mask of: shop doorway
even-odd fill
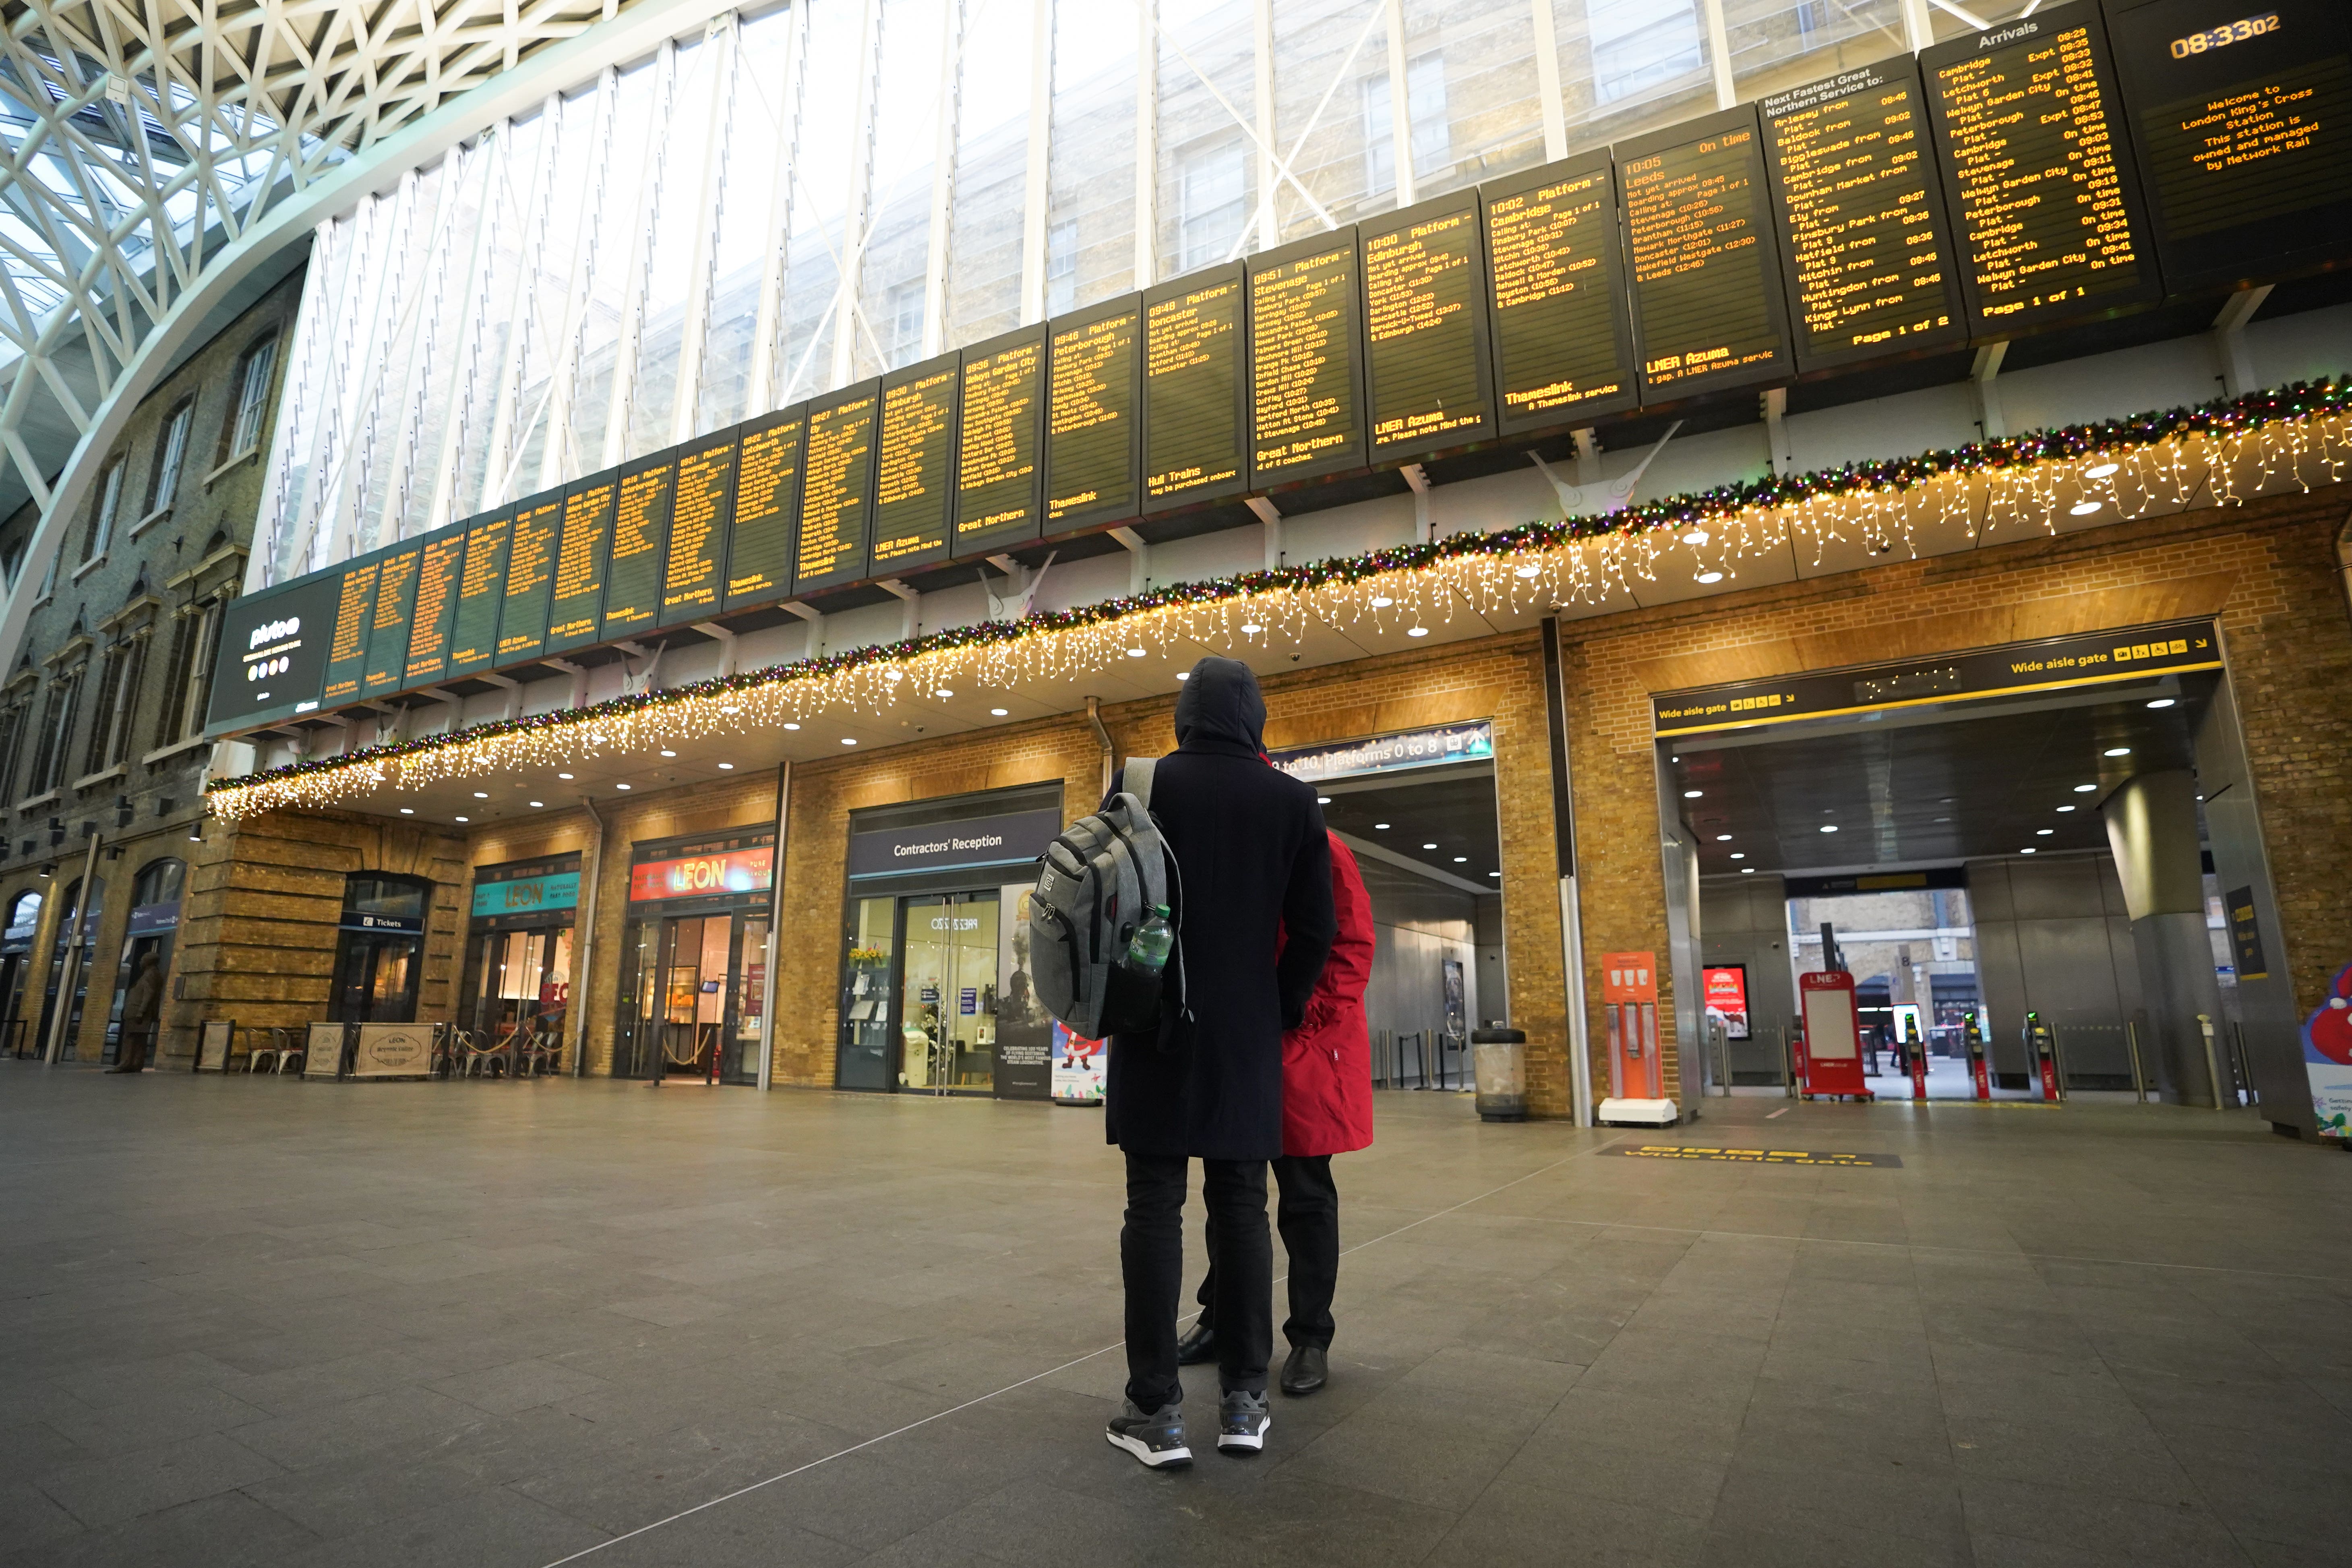
[[[537,1037],[561,1044],[570,991],[572,927],[483,931],[474,935],[467,959],[468,995],[462,1026],[473,1030],[484,1049],[498,1049]]]
[[[29,1054],[34,1037],[32,1021],[24,1017],[22,1012],[43,896],[35,890],[17,895],[8,905],[5,932],[0,932],[0,1049],[16,1057]]]
[[[755,1084],[761,1028],[761,999],[769,921],[765,913],[739,910],[634,920],[630,926],[623,986],[629,1002],[615,1074],[655,1081],[698,1081],[712,1084]]]
[[[329,1021],[413,1023],[421,977],[423,938],[432,883],[421,878],[365,872],[348,875],[329,1006]]]
[[[132,884],[132,900],[113,985],[102,1060],[110,1065],[118,1061],[127,1042],[137,1037],[144,1044],[143,1060],[157,1066],[161,1055],[159,1036],[163,978],[170,974],[184,881],[184,863],[175,858],[149,862],[138,871]],[[156,980],[140,990],[134,1007],[133,990],[144,967],[152,967]]]
[[[908,1091],[992,1093],[998,983],[1000,899],[996,889],[908,897],[903,907],[904,960],[899,997],[900,1045],[896,1087]]]

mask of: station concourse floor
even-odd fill
[[[2272,1135],[2251,1115],[2157,1107],[1854,1106],[1738,1098],[1664,1132],[1479,1124],[1462,1095],[1382,1093],[1376,1147],[1338,1162],[1345,1243],[1330,1387],[1303,1401],[1276,1395],[1266,1452],[1245,1461],[1213,1452],[1214,1369],[1187,1373],[1197,1461],[1188,1473],[1149,1473],[1102,1440],[1122,1377],[1116,1258],[1120,1171],[1096,1111],[997,1102],[552,1081],[330,1085],[0,1065],[0,1563],[224,1565],[878,1564],[2321,1564],[2352,1561],[2352,1156]],[[1752,1163],[1622,1154],[1657,1144],[1898,1156],[1900,1168]]]

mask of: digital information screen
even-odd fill
[[[1507,434],[1557,427],[1638,405],[1612,162],[1606,149],[1480,188],[1490,276],[1488,298],[1498,429]]]
[[[504,510],[475,523],[467,535],[446,673],[454,678],[491,668],[497,661],[497,635],[512,536],[512,514]]]
[[[539,495],[516,505],[505,585],[498,631],[498,662],[502,665],[532,659],[545,652],[563,507],[561,492]]]
[[[1048,528],[1054,531],[1138,515],[1139,503],[1141,297],[1131,296],[1052,323],[1049,347],[1045,513]]]
[[[1358,226],[1365,324],[1365,403],[1373,459],[1397,461],[1486,438],[1494,431],[1486,324],[1486,275],[1476,192],[1465,190]]]
[[[1623,223],[1633,279],[1634,342],[1644,404],[1787,376],[1791,369],[1780,271],[1771,222],[1764,158],[1752,104],[1631,141],[1616,149]]]
[[[431,686],[446,679],[465,561],[467,532],[463,525],[426,538],[418,571],[415,603],[411,616],[409,647],[404,663],[404,687]]]
[[[732,431],[683,447],[677,462],[663,577],[659,624],[666,626],[703,620],[719,612],[723,584],[724,528],[732,497],[736,458],[736,438]]]
[[[583,478],[567,488],[551,601],[546,651],[554,654],[597,641],[619,481],[617,470]]]
[[[664,546],[669,532],[676,477],[676,453],[669,451],[624,470],[618,488],[599,636],[602,640],[630,637],[657,624],[663,584]]]
[[[412,613],[416,600],[423,546],[414,543],[385,552],[378,580],[376,600],[370,622],[368,652],[361,695],[363,699],[394,693],[402,689],[409,650]]]
[[[728,530],[723,608],[728,610],[780,600],[790,594],[799,509],[806,418],[806,405],[796,405],[745,426],[740,440],[734,510]]]
[[[1043,449],[1046,354],[1045,328],[1037,325],[965,350],[961,365],[961,416],[954,501],[954,557],[971,559],[1036,538],[1042,527]]]
[[[2352,8],[2340,0],[2268,0],[2249,8],[2222,0],[2108,0],[2109,30],[2161,274],[2170,292],[2290,274],[2338,261],[2352,252]]]
[[[1245,364],[1244,319],[1244,266],[1238,262],[1145,294],[1144,509],[1157,510],[1235,494],[1244,489]]]
[[[219,647],[206,719],[207,733],[244,727],[319,709],[341,593],[350,572],[333,571],[232,601],[223,611]]]
[[[1355,230],[1349,226],[1255,256],[1247,261],[1250,335],[1252,485],[1263,486],[1365,466],[1360,374],[1359,260]]]
[[[1949,40],[1921,55],[1972,333],[2000,333],[2155,299],[2159,288],[2145,246],[2139,193],[2124,152],[2122,119],[2107,59],[2104,27],[2090,0],[2072,0],[2000,27]]]
[[[856,581],[866,573],[871,510],[874,446],[880,393],[878,384],[870,382],[810,405],[805,475],[794,568],[794,592],[803,593]]]
[[[946,557],[951,526],[960,375],[958,356],[950,354],[892,373],[884,378],[875,481],[872,575],[894,573]]]
[[[1805,371],[1960,342],[1967,331],[1939,182],[1927,151],[1927,114],[1916,61],[1906,56],[1766,98],[1760,103],[1774,205],[1782,238],[1798,367]]]
[[[338,584],[321,697],[322,705],[331,708],[356,701],[361,697],[365,675],[369,637],[382,563],[381,555],[371,555],[347,564],[341,571]],[[216,689],[221,676],[215,672]]]

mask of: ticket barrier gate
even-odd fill
[[[2042,1100],[2053,1104],[2064,1099],[2062,1071],[2057,1058],[2057,1047],[2053,1031],[2037,1012],[2028,1011],[2024,1032],[2030,1054],[2037,1070]]]
[[[1981,1101],[1990,1100],[1989,1071],[1985,1045],[1976,1013],[1972,1011],[1967,1016],[1965,1026],[1965,1047],[1972,1080],[1975,1099]]]
[[[1926,1043],[1921,1037],[1917,1018],[1915,1015],[1906,1015],[1904,1041],[1915,1102],[1926,1102],[1928,1098],[1928,1066]]]

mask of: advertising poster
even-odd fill
[[[2352,964],[2346,965],[2336,976],[2327,1002],[2310,1016],[2300,1034],[2318,1134],[2341,1141],[2352,1138]]]
[[[1709,967],[1703,969],[1703,994],[1706,1012],[1722,1019],[1728,1040],[1746,1040],[1751,1037],[1744,965]]]
[[[1052,1024],[1053,1097],[1057,1103],[1087,1105],[1102,1103],[1105,1092],[1105,1070],[1108,1042],[1076,1036],[1058,1019]]]

